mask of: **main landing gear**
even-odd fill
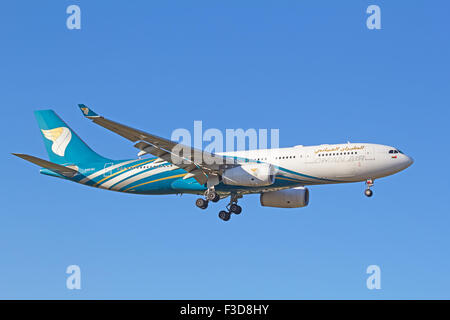
[[[209,201],[216,202],[218,202],[220,199],[220,195],[216,193],[214,189],[212,188],[210,189],[208,189],[205,193],[205,198],[198,198],[196,201],[196,206],[200,208],[201,209],[206,209],[208,206]]]
[[[227,211],[223,211],[225,210],[219,212],[219,218],[223,220],[223,221],[227,221],[231,219],[231,214],[233,213],[237,215],[241,214],[242,210],[242,207],[237,204],[238,198],[243,197],[233,192],[230,196],[230,201],[226,208],[227,208]]]
[[[370,188],[374,185],[374,181],[371,179],[367,179],[366,182],[366,188],[364,192],[364,194],[368,197],[372,197],[373,193],[373,192]]]
[[[231,213],[232,214],[240,215],[242,211],[242,207],[237,204],[238,199],[242,197],[242,196],[235,193],[230,194],[230,201],[226,208],[228,210],[223,210],[219,212],[219,218],[225,221],[229,221],[231,217]],[[210,189],[205,192],[205,198],[198,198],[196,201],[196,206],[202,209],[207,209],[209,201],[216,202],[220,200],[220,196],[212,189]]]

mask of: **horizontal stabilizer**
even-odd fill
[[[16,156],[30,162],[39,166],[50,170],[67,177],[72,177],[79,173],[77,172],[79,171],[64,166],[62,165],[57,164],[32,156],[24,154],[18,154],[14,153],[12,154]]]

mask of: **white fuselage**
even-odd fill
[[[413,162],[412,158],[404,154],[397,149],[393,147],[383,145],[364,143],[348,143],[341,144],[310,146],[298,146],[287,148],[256,150],[230,152],[222,153],[225,155],[246,158],[255,161],[272,164],[280,169],[278,173],[284,176],[296,178],[301,177],[305,184],[315,184],[334,183],[353,182],[379,178],[394,174],[410,166]]]

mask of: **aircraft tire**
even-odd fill
[[[236,204],[231,204],[230,207],[230,212],[235,213],[233,214],[239,215],[242,211],[242,207]]]
[[[202,198],[198,198],[196,201],[195,205],[201,209],[206,209],[208,206],[208,201]]]
[[[231,216],[230,212],[228,212],[223,210],[219,212],[219,218],[223,220],[224,221],[229,221]]]

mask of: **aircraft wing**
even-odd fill
[[[97,114],[85,105],[80,104],[79,107],[86,118],[90,119],[95,123],[107,129],[112,131],[133,142],[137,142],[134,146],[139,149],[144,153],[148,153],[160,158],[177,166],[187,171],[186,179],[192,177],[196,179],[201,185],[206,183],[209,175],[218,175],[225,167],[236,165],[235,159],[226,158],[219,155],[213,154],[188,146],[136,129],[127,126],[105,118]]]
[[[14,153],[12,154],[23,159],[39,166],[50,170],[67,177],[72,177],[79,173],[78,172],[78,171],[71,168],[66,167],[62,165],[57,164],[32,156],[24,154],[18,154]]]

